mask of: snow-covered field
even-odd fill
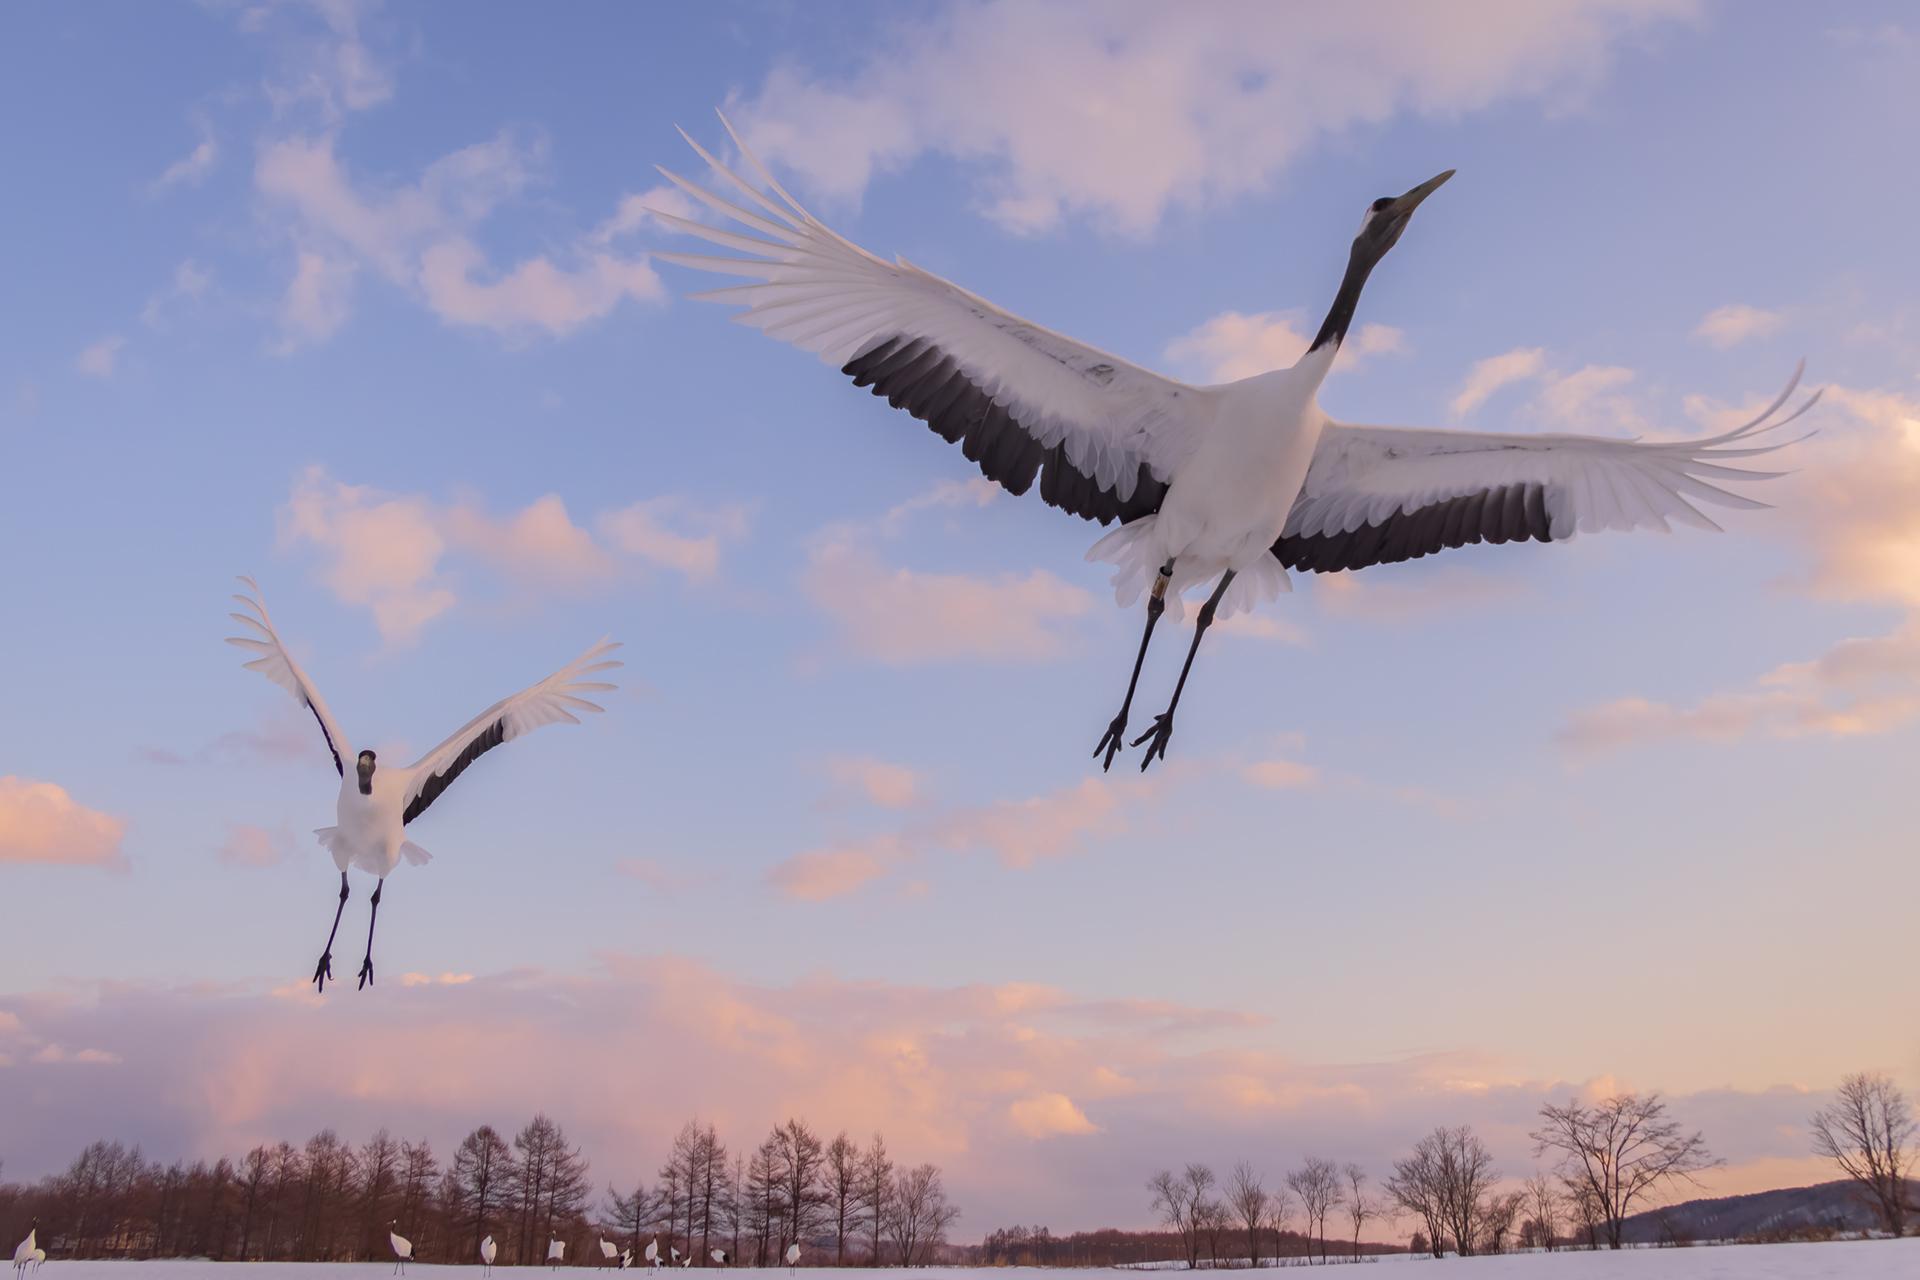
[[[1383,1259],[1392,1270],[1357,1273],[1369,1276],[1423,1274],[1430,1264],[1436,1277],[1464,1274],[1489,1280],[1852,1280],[1920,1280],[1920,1237],[1907,1240],[1737,1246],[1542,1255],[1513,1255],[1438,1262],[1404,1258]],[[243,1264],[184,1261],[145,1262],[53,1262],[47,1263],[35,1280],[384,1280],[392,1275],[391,1264]],[[1063,1280],[1080,1273],[1012,1268],[997,1270],[931,1268],[913,1272],[914,1280],[975,1280],[1018,1272],[1022,1280],[1051,1276]],[[480,1268],[421,1265],[408,1267],[408,1275],[423,1280],[479,1280]],[[800,1274],[803,1280],[874,1280],[876,1273],[865,1269],[806,1268]],[[553,1275],[556,1280],[582,1280],[595,1274],[614,1280],[613,1273],[566,1267]],[[542,1268],[500,1268],[500,1280],[548,1275]],[[779,1277],[785,1269],[738,1269],[739,1280]],[[1284,1269],[1270,1274],[1297,1278],[1310,1273]],[[636,1280],[649,1273],[637,1270],[627,1273]]]

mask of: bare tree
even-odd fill
[[[851,1229],[856,1225],[861,1205],[862,1180],[860,1172],[861,1155],[858,1148],[843,1131],[835,1137],[826,1149],[825,1158],[824,1187],[829,1214],[834,1233],[836,1266],[845,1266],[846,1246]]]
[[[1908,1148],[1916,1129],[1908,1099],[1892,1080],[1878,1073],[1856,1073],[1845,1078],[1837,1089],[1834,1101],[1814,1114],[1812,1121],[1814,1152],[1834,1161],[1859,1186],[1862,1200],[1879,1213],[1884,1229],[1897,1238],[1904,1234],[1911,1156]]]
[[[629,1194],[622,1194],[613,1184],[608,1186],[603,1233],[618,1241],[623,1239],[636,1257],[642,1249],[641,1239],[654,1221],[654,1199],[644,1182],[640,1180]],[[541,1249],[524,1260],[530,1262],[544,1257],[545,1249]]]
[[[1259,1267],[1259,1233],[1265,1225],[1269,1202],[1269,1197],[1260,1177],[1250,1164],[1243,1161],[1235,1165],[1229,1177],[1226,1188],[1227,1202],[1246,1232],[1249,1266],[1255,1268]]]
[[[1359,1165],[1350,1163],[1345,1166],[1344,1175],[1347,1187],[1347,1202],[1348,1215],[1353,1227],[1353,1259],[1358,1262],[1360,1255],[1360,1240],[1365,1224],[1380,1215],[1380,1207],[1367,1187],[1368,1175]]]
[[[1437,1129],[1417,1143],[1413,1155],[1396,1163],[1394,1175],[1385,1186],[1391,1198],[1403,1211],[1420,1216],[1426,1226],[1425,1234],[1434,1257],[1443,1257],[1449,1237],[1460,1256],[1470,1256],[1475,1250],[1476,1229],[1484,1217],[1484,1199],[1497,1177],[1489,1151],[1468,1126]]]
[[[468,1243],[461,1246],[461,1252],[470,1258],[477,1253],[481,1240],[507,1203],[508,1190],[513,1173],[512,1153],[507,1144],[491,1126],[483,1125],[467,1136],[456,1150],[447,1181],[458,1224],[468,1228]]]
[[[1476,1252],[1488,1254],[1497,1254],[1503,1252],[1514,1225],[1526,1201],[1526,1192],[1519,1190],[1493,1195],[1486,1199],[1479,1210],[1474,1229]]]
[[[1384,1186],[1393,1204],[1402,1212],[1420,1217],[1426,1229],[1415,1234],[1416,1250],[1423,1244],[1437,1260],[1445,1255],[1445,1227],[1438,1164],[1432,1149],[1432,1140],[1431,1136],[1416,1146],[1412,1155],[1395,1162],[1394,1171]]]
[[[1287,1231],[1292,1209],[1290,1194],[1284,1185],[1274,1187],[1269,1193],[1268,1212],[1268,1221],[1275,1235],[1275,1257],[1277,1262],[1281,1255],[1283,1238]]]
[[[1538,1246],[1550,1252],[1554,1249],[1559,1227],[1559,1216],[1562,1200],[1551,1178],[1543,1172],[1535,1171],[1523,1185],[1526,1201],[1526,1210],[1535,1229],[1535,1235]]]
[[[1191,1269],[1197,1265],[1197,1257],[1192,1245],[1189,1197],[1185,1180],[1169,1169],[1158,1172],[1149,1179],[1147,1187],[1152,1195],[1152,1208],[1160,1217],[1163,1223],[1179,1235]]]
[[[1228,1208],[1221,1200],[1208,1198],[1197,1203],[1193,1210],[1196,1234],[1205,1240],[1211,1266],[1217,1270],[1221,1262],[1220,1237],[1231,1227],[1231,1217]]]
[[[400,1147],[385,1128],[379,1128],[360,1150],[357,1164],[360,1181],[361,1225],[359,1246],[362,1256],[372,1256],[384,1224],[392,1220],[391,1201],[399,1173]]]
[[[1287,1184],[1300,1200],[1307,1222],[1309,1240],[1318,1238],[1322,1263],[1327,1261],[1326,1219],[1330,1210],[1342,1203],[1341,1177],[1338,1168],[1332,1161],[1317,1157],[1309,1157],[1300,1168],[1287,1175]]]
[[[862,1206],[867,1216],[870,1250],[869,1266],[881,1266],[884,1227],[890,1210],[893,1191],[894,1165],[889,1156],[882,1136],[876,1132],[868,1149],[861,1158],[860,1175],[862,1190]]]
[[[1582,1177],[1574,1177],[1563,1173],[1561,1177],[1564,1191],[1564,1202],[1580,1229],[1589,1250],[1598,1248],[1600,1227],[1605,1215],[1592,1186]]]
[[[945,1242],[945,1233],[959,1217],[959,1210],[947,1202],[938,1166],[924,1164],[898,1174],[888,1215],[888,1231],[901,1257],[901,1265],[909,1267],[924,1264],[934,1249]]]
[[[1623,1093],[1589,1106],[1572,1099],[1565,1106],[1545,1105],[1540,1109],[1541,1128],[1533,1132],[1537,1154],[1558,1151],[1564,1172],[1590,1186],[1603,1219],[1609,1246],[1616,1250],[1622,1246],[1622,1224],[1634,1205],[1674,1180],[1696,1183],[1696,1173],[1723,1163],[1711,1154],[1698,1131],[1687,1135],[1668,1114],[1660,1094]]]

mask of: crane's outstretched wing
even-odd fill
[[[1652,443],[1565,434],[1526,435],[1328,424],[1320,440],[1308,473],[1273,553],[1286,568],[1327,573],[1401,561],[1472,543],[1565,540],[1578,531],[1647,528],[1669,531],[1669,520],[1715,531],[1720,527],[1697,509],[1695,501],[1748,509],[1767,506],[1712,483],[1763,480],[1783,474],[1724,466],[1725,461],[1769,453],[1794,441],[1755,446],[1750,439],[1793,421],[1819,401],[1818,391],[1785,416],[1774,419],[1801,379],[1799,368],[1783,392],[1761,415],[1733,430],[1703,439]]]
[[[262,655],[243,664],[249,669],[258,671],[291,693],[312,712],[322,731],[338,772],[344,777],[344,758],[352,756],[352,750],[317,690],[282,643],[273,626],[257,584],[248,576],[237,579],[249,589],[250,595],[234,595],[234,599],[248,608],[250,613],[230,613],[230,617],[257,632],[259,637],[229,637],[226,642]]]
[[[1042,499],[1075,515],[1101,522],[1128,520],[1156,510],[1174,470],[1191,452],[1208,418],[1209,391],[1158,375],[1020,318],[902,259],[890,264],[836,234],[801,207],[747,149],[722,117],[746,164],[781,204],[726,167],[682,131],[689,144],[754,212],[663,169],[676,187],[755,234],[748,235],[657,212],[667,225],[752,257],[656,253],[661,260],[756,281],[693,296],[747,307],[734,319],[817,354],[854,380],[924,422],[1015,495],[1025,493],[1038,475]]]
[[[605,656],[621,645],[604,640],[559,671],[536,684],[493,705],[411,766],[403,822],[412,823],[477,757],[505,742],[550,723],[579,723],[574,710],[600,713],[604,708],[578,695],[614,690],[616,685],[582,678],[624,665]]]

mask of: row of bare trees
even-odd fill
[[[879,1134],[861,1148],[842,1134],[827,1143],[797,1118],[777,1128],[751,1153],[732,1157],[713,1126],[690,1122],[679,1132],[653,1186],[611,1189],[596,1213],[588,1162],[556,1122],[538,1114],[510,1139],[485,1124],[465,1136],[444,1167],[427,1141],[396,1140],[384,1128],[356,1147],[327,1128],[299,1147],[287,1142],[257,1146],[241,1158],[163,1165],[118,1142],[93,1142],[64,1172],[28,1185],[0,1184],[0,1239],[17,1240],[37,1217],[41,1242],[53,1256],[99,1258],[205,1257],[213,1260],[336,1261],[387,1257],[389,1224],[414,1242],[416,1257],[437,1262],[476,1262],[481,1239],[493,1236],[499,1265],[544,1263],[551,1239],[565,1242],[568,1262],[599,1262],[598,1238],[622,1242],[639,1257],[647,1240],[658,1239],[663,1258],[676,1249],[702,1267],[722,1248],[729,1260],[770,1266],[798,1241],[810,1262],[921,1265],[936,1256],[958,1216],[935,1165],[896,1166]]]
[[[1698,1173],[1722,1163],[1708,1150],[1701,1132],[1688,1132],[1670,1116],[1660,1094],[1621,1093],[1592,1103],[1577,1101],[1542,1106],[1534,1132],[1535,1155],[1554,1159],[1553,1173],[1535,1172],[1518,1189],[1497,1190],[1501,1176],[1488,1149],[1470,1127],[1438,1128],[1418,1142],[1410,1155],[1396,1162],[1385,1188],[1395,1207],[1423,1224],[1415,1243],[1439,1257],[1450,1251],[1462,1256],[1500,1252],[1511,1244],[1552,1250],[1570,1235],[1592,1247],[1622,1248],[1625,1219],[1671,1183],[1694,1181]]]
[[[1329,1217],[1333,1218],[1343,1233],[1350,1226],[1352,1257],[1360,1256],[1362,1231],[1383,1209],[1368,1185],[1368,1175],[1356,1164],[1343,1166],[1315,1155],[1271,1187],[1251,1164],[1240,1161],[1230,1172],[1224,1185],[1219,1185],[1211,1167],[1191,1162],[1180,1171],[1162,1170],[1147,1182],[1155,1213],[1179,1239],[1188,1267],[1198,1268],[1203,1254],[1217,1266],[1224,1256],[1245,1256],[1250,1266],[1259,1267],[1262,1257],[1303,1256],[1313,1259],[1316,1243],[1320,1262],[1330,1261]],[[1302,1230],[1290,1229],[1297,1204]]]
[[[1297,1211],[1308,1258],[1330,1261],[1335,1230],[1342,1236],[1342,1251],[1358,1259],[1367,1223],[1389,1215],[1406,1215],[1421,1223],[1414,1247],[1441,1256],[1500,1252],[1516,1244],[1552,1248],[1570,1228],[1583,1231],[1589,1246],[1621,1247],[1624,1220],[1661,1188],[1718,1164],[1698,1132],[1687,1133],[1669,1114],[1660,1095],[1624,1093],[1592,1103],[1578,1101],[1542,1106],[1534,1139],[1537,1155],[1554,1157],[1555,1174],[1537,1173],[1519,1188],[1504,1190],[1491,1153],[1469,1126],[1436,1128],[1395,1164],[1377,1197],[1363,1168],[1312,1156],[1270,1188],[1251,1164],[1236,1164],[1223,1186],[1209,1166],[1197,1163],[1157,1172],[1148,1182],[1153,1210],[1177,1238],[1189,1268],[1199,1268],[1203,1255],[1218,1265],[1222,1238],[1232,1237],[1231,1254],[1259,1267],[1263,1255],[1276,1257]]]
[[[720,1249],[730,1261],[772,1266],[792,1243],[802,1243],[811,1262],[922,1265],[941,1248],[960,1211],[949,1202],[937,1165],[896,1166],[879,1134],[862,1148],[843,1132],[827,1142],[797,1118],[776,1128],[750,1153],[730,1154],[714,1126],[690,1122],[678,1134],[653,1186],[637,1185],[627,1192],[610,1188],[606,1216],[610,1234],[639,1255],[645,1240],[658,1240],[663,1251],[682,1249],[704,1267]]]
[[[0,1184],[0,1238],[15,1239],[38,1217],[42,1243],[56,1256],[141,1258],[197,1255],[217,1260],[332,1261],[385,1256],[390,1222],[416,1239],[422,1257],[448,1258],[475,1252],[482,1233],[496,1235],[504,1262],[543,1255],[548,1234],[577,1239],[587,1231],[587,1162],[552,1119],[537,1115],[509,1141],[488,1125],[469,1133],[444,1168],[428,1141],[397,1140],[384,1128],[356,1147],[326,1128],[299,1146],[286,1142],[258,1145],[239,1158],[162,1164],[118,1142],[95,1141],[64,1172],[27,1186]]]

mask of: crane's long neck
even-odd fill
[[[1336,296],[1308,352],[1329,345],[1337,348],[1345,338],[1354,315],[1359,297],[1373,267],[1378,260],[1378,255],[1365,253],[1357,243],[1350,254],[1349,263]]]

